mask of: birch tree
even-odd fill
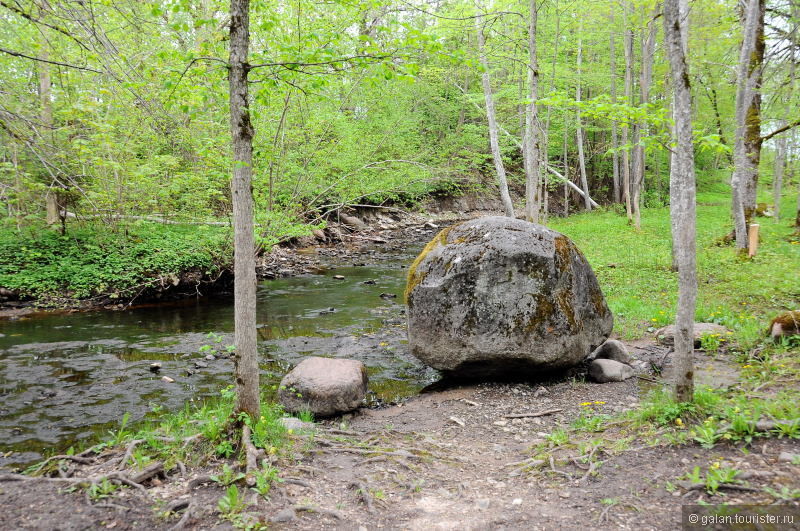
[[[621,200],[619,160],[619,139],[618,124],[615,119],[612,123],[612,177],[614,202],[618,204]],[[612,104],[617,104],[616,65],[616,52],[614,14],[614,7],[612,4],[610,14],[610,40],[609,45],[610,59],[610,93]]]
[[[490,145],[496,170],[501,199],[507,217],[515,217],[513,205],[508,188],[506,174],[498,139],[498,127],[489,73],[488,61],[486,55],[484,29],[480,17],[475,17],[475,28],[477,33],[480,63],[482,67],[482,81],[490,139]]]
[[[248,77],[250,66],[248,62],[249,44],[249,0],[231,0],[230,7],[229,83],[230,125],[233,156],[232,198],[234,229],[234,325],[235,345],[234,370],[237,397],[236,413],[245,413],[257,419],[260,413],[259,384],[259,369],[257,353],[256,310],[256,284],[252,181],[253,144],[254,130],[250,117],[248,94]]]
[[[584,193],[584,204],[586,210],[592,210],[592,205],[590,199],[584,152],[582,119],[579,109],[576,117],[577,129],[576,133],[577,137],[577,144],[579,163],[579,167],[581,182],[581,186]],[[582,26],[579,26],[577,57],[577,73],[576,102],[581,102],[581,81],[582,59],[583,46],[582,45]]]
[[[678,232],[672,236],[677,245],[676,252],[678,263],[678,302],[677,306],[674,363],[675,374],[674,393],[677,402],[688,402],[693,400],[693,329],[697,289],[696,266],[696,198],[692,125],[691,116],[692,103],[688,67],[682,41],[680,0],[664,0],[664,13],[665,41],[669,59],[674,98],[675,135],[673,164],[670,171],[677,201],[670,205],[670,213]]]
[[[640,97],[640,104],[645,105],[649,103],[652,80],[653,63],[656,35],[656,25],[655,20],[661,7],[656,6],[653,17],[648,21],[646,36],[642,35],[641,48]],[[645,165],[645,150],[641,142],[642,137],[648,134],[647,121],[638,124],[634,149],[633,180],[632,184],[633,194],[632,203],[634,218],[634,224],[637,230],[641,228],[641,198],[644,181]]]

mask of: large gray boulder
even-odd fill
[[[406,293],[408,308],[408,331],[411,353],[426,364],[443,371],[466,376],[490,376],[511,374],[531,376],[570,367],[581,363],[593,349],[604,342],[612,330],[613,320],[595,276],[585,257],[566,236],[542,226],[513,218],[494,216],[467,221],[443,230],[428,244],[410,268]]]
[[[297,413],[307,410],[319,417],[326,417],[354,410],[360,406],[366,394],[368,380],[365,366],[360,361],[345,359],[334,359],[318,357],[310,357],[303,360],[282,379],[278,395],[279,401],[288,412]]]

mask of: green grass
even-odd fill
[[[698,195],[697,226],[698,296],[696,321],[713,321],[731,328],[740,342],[752,343],[759,338],[771,318],[780,311],[796,308],[800,295],[800,285],[797,280],[800,269],[800,237],[792,237],[791,219],[776,223],[770,218],[758,218],[761,228],[761,241],[757,256],[750,260],[739,258],[733,246],[718,246],[717,241],[731,230],[729,194],[724,185],[716,185],[702,189]],[[629,225],[625,216],[611,210],[602,210],[551,220],[550,226],[571,238],[584,253],[594,269],[615,319],[615,332],[625,340],[646,336],[650,327],[659,327],[673,322],[676,310],[677,292],[677,274],[671,271],[671,237],[668,207],[645,209],[642,214],[642,227],[639,232]],[[792,213],[795,197],[787,195],[782,204],[782,212]]]

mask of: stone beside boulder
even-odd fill
[[[727,337],[729,330],[725,327],[721,325],[713,323],[694,323],[694,348],[699,348],[701,345],[701,337],[713,334],[718,334],[722,337]],[[669,325],[656,331],[655,336],[656,341],[664,345],[670,346],[674,345],[675,329],[675,325]]]
[[[589,375],[591,379],[598,383],[619,382],[626,380],[634,376],[634,371],[632,367],[624,363],[610,359],[596,359],[589,365]]]
[[[278,396],[279,401],[288,412],[295,413],[307,410],[317,417],[326,417],[355,410],[361,405],[366,395],[368,379],[365,366],[358,360],[311,357],[303,360],[282,379]]]
[[[508,375],[534,376],[579,365],[594,348],[604,343],[613,328],[613,319],[593,271],[584,256],[566,236],[543,226],[507,217],[491,216],[467,221],[442,230],[425,248],[410,268],[406,293],[410,353],[430,366],[453,375],[472,377]]]
[[[634,361],[628,352],[626,346],[620,341],[612,339],[609,339],[591,353],[587,359],[590,361],[597,359],[608,359],[629,365]]]
[[[770,336],[773,340],[778,340],[783,337],[788,337],[794,335],[800,335],[800,310],[796,310],[794,311],[789,311],[779,315],[772,320],[768,332]]]

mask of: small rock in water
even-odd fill
[[[162,376],[161,380],[166,383],[174,383],[175,381],[174,379],[167,376]]]
[[[381,293],[380,296],[381,298],[386,299],[390,299],[397,298],[397,296],[396,294],[386,293]]]
[[[336,280],[343,280],[346,278],[342,275],[334,275],[332,278]]]
[[[204,359],[210,361],[212,361],[216,359],[216,357],[214,355],[210,354],[208,355],[206,355]]]
[[[363,284],[368,285],[375,285],[376,283],[376,281],[371,279],[363,282]]]
[[[154,373],[156,373],[160,371],[162,367],[163,366],[159,363],[151,363],[149,367],[149,370]]]
[[[208,368],[209,365],[203,361],[195,361],[194,363],[194,367],[198,369],[207,368]]]

